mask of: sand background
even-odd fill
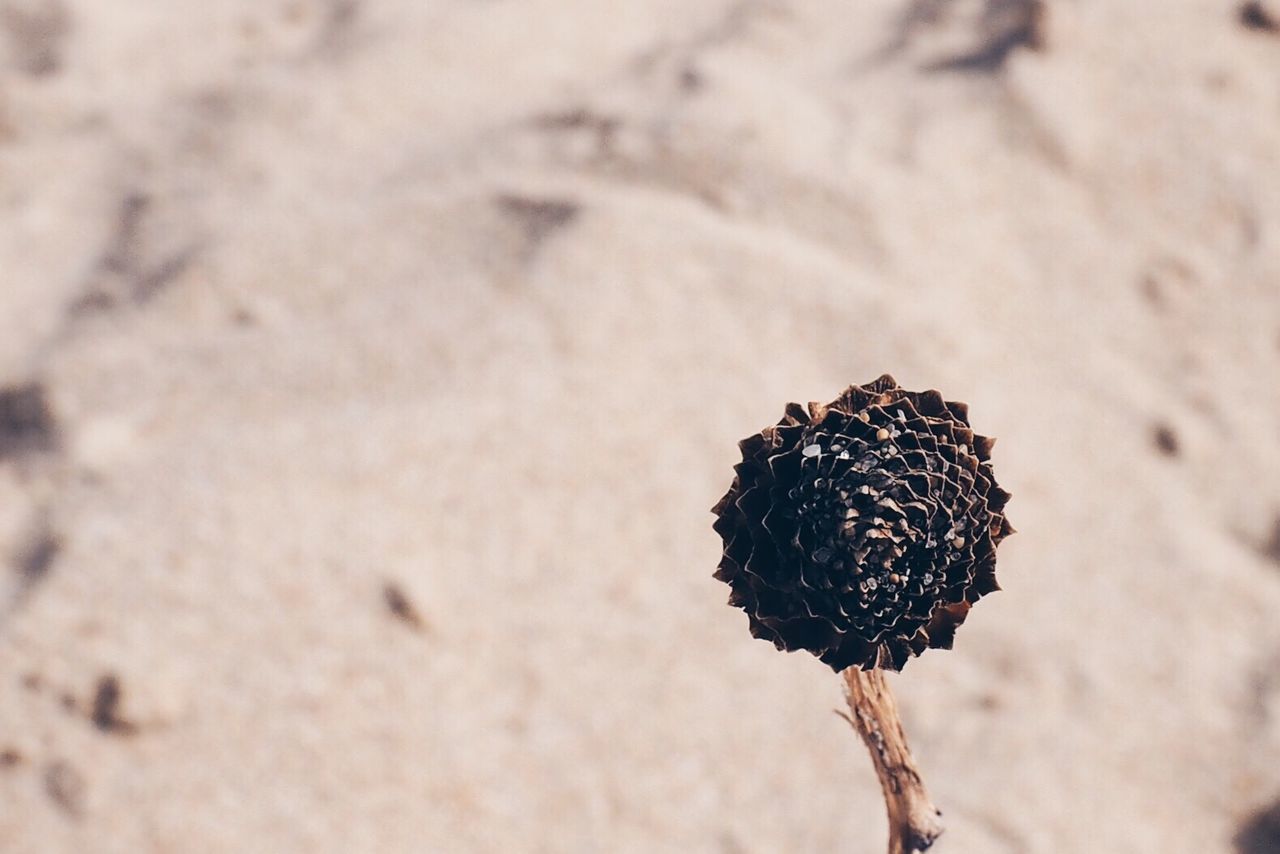
[[[880,373],[969,402],[977,429],[1000,438],[994,460],[1019,532],[1000,549],[1003,592],[981,602],[950,653],[926,653],[895,680],[914,748],[949,827],[936,852],[1230,852],[1242,821],[1280,794],[1280,37],[1257,10],[1207,0],[735,2],[548,0],[167,0],[163,3],[0,0],[0,686],[0,850],[8,852],[879,852],[885,835],[879,789],[861,745],[838,717],[839,681],[818,661],[753,640],[712,574],[720,550],[708,510],[727,485],[739,438],[777,419],[786,400],[824,399]],[[1280,851],[1257,829],[1240,851]]]

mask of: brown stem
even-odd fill
[[[911,755],[900,720],[896,703],[881,669],[866,671],[853,667],[843,671],[851,722],[868,748],[883,790],[888,815],[889,833],[888,854],[910,854],[928,849],[942,832],[941,814],[932,803]]]

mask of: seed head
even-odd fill
[[[995,546],[1013,530],[1003,512],[1010,495],[996,484],[988,457],[995,440],[975,434],[969,426],[966,404],[945,401],[937,391],[909,392],[886,374],[865,386],[852,385],[831,404],[789,405],[779,423],[739,442],[742,455],[732,486],[713,510],[725,550],[715,577],[731,585],[730,604],[747,611],[751,633],[786,651],[806,649],[839,672],[849,666],[901,669],[908,658],[930,647],[951,648],[955,631],[979,597],[999,589],[995,576]]]

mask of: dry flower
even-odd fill
[[[751,633],[787,651],[807,649],[838,672],[848,667],[901,669],[908,658],[930,647],[948,648],[974,601],[999,588],[995,575],[995,546],[1013,530],[1003,512],[1010,495],[996,484],[989,461],[993,440],[971,431],[965,403],[945,401],[937,391],[913,392],[903,389],[887,374],[865,386],[853,385],[828,405],[788,405],[783,419],[740,443],[742,455],[732,487],[716,506],[715,530],[724,538],[724,553],[715,577],[731,585],[730,603],[747,611]]]
[[[830,404],[788,405],[781,421],[742,441],[733,485],[713,509],[725,549],[715,577],[731,586],[729,604],[745,609],[752,634],[788,651],[806,649],[843,675],[850,722],[867,746],[882,786],[889,822],[889,854],[904,854],[929,848],[943,829],[911,755],[884,669],[900,670],[909,658],[931,647],[948,648],[974,602],[999,588],[995,575],[996,546],[1013,531],[1003,511],[1010,495],[996,484],[989,461],[994,440],[972,432],[965,403],[945,401],[937,391],[914,392],[901,389],[890,375],[862,386],[852,385]]]

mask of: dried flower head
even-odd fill
[[[731,585],[730,604],[747,611],[751,633],[787,651],[807,649],[838,672],[850,666],[901,669],[909,657],[929,647],[950,648],[955,631],[978,598],[999,588],[995,576],[996,545],[1013,530],[1003,512],[1010,495],[995,483],[989,460],[993,439],[977,435],[969,428],[966,404],[945,401],[937,391],[913,392],[902,389],[886,374],[865,386],[853,385],[830,404],[788,405],[783,420],[740,442],[742,456],[731,488],[712,511],[718,515],[714,527],[724,540],[724,554],[715,577]]]

